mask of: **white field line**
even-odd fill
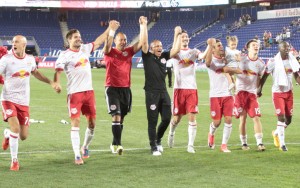
[[[73,150],[55,150],[53,151],[42,150],[38,151],[30,151],[18,152],[18,154],[39,154],[56,153],[73,153]],[[145,150],[150,150],[150,147],[146,147],[144,148],[126,148],[123,150],[128,151]],[[111,150],[109,149],[101,149],[97,150],[97,149],[95,150],[91,150],[89,151],[96,152],[111,152]],[[300,143],[286,143],[287,147],[289,145],[300,145]],[[204,148],[208,147],[207,145],[203,146],[203,145],[199,146],[193,146],[196,148]],[[10,152],[2,152],[0,155],[10,155]],[[180,149],[185,148],[187,147],[174,147],[171,149]],[[265,143],[263,144],[267,146],[272,145],[273,147],[273,143]],[[231,145],[227,145],[230,147],[231,146],[240,146],[240,144]],[[252,144],[247,144],[250,146],[256,147],[256,145]],[[220,147],[220,145],[216,145],[216,148]],[[214,149],[217,150],[219,149]],[[168,148],[167,146],[166,148]],[[275,149],[275,146],[274,147]],[[267,149],[268,151],[268,148]]]

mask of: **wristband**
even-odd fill
[[[109,32],[109,36],[114,37],[115,33],[115,31],[111,30]]]

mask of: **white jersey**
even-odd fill
[[[263,61],[259,58],[255,60],[251,60],[248,56],[248,55],[245,54],[241,56],[241,60],[238,67],[239,68],[243,71],[243,74],[236,74],[236,92],[242,91],[246,91],[250,93],[257,94],[257,85],[258,77],[262,76],[264,73],[265,69],[265,65]]]
[[[173,61],[173,67],[175,78],[174,85],[174,89],[197,89],[196,78],[196,72],[195,72],[197,67],[196,60],[199,58],[200,52],[198,49],[187,49],[185,50],[180,50],[180,51],[177,55],[175,61]]]
[[[3,56],[0,60],[0,74],[2,74],[4,78],[4,83],[1,95],[1,101],[9,101],[20,105],[29,106],[30,98],[30,78],[31,72],[36,69],[36,65],[34,57],[26,54],[24,58],[20,58],[16,57],[14,53]]]
[[[226,54],[225,58],[226,58],[228,64],[227,65],[228,67],[232,67],[235,68],[239,65],[238,64],[236,60],[236,56],[240,54],[241,53],[240,51],[236,49],[232,50],[228,47],[226,47],[225,50],[225,54]]]
[[[92,83],[91,67],[89,59],[90,53],[92,52],[94,45],[93,43],[88,43],[90,44],[85,44],[81,45],[79,51],[73,51],[69,49],[65,51],[61,52],[55,64],[55,69],[60,69],[65,71],[67,78],[68,82],[67,83],[67,90],[68,94],[71,94],[84,91],[93,90]]]
[[[224,97],[231,96],[231,94],[228,89],[229,85],[229,82],[224,72],[223,74],[223,67],[225,66],[225,62],[221,59],[217,58],[213,56],[212,59],[212,61],[210,67],[207,68],[210,81],[210,89],[209,96],[212,97]]]
[[[293,75],[293,71],[291,67],[288,59],[286,60],[282,60],[286,73],[288,80],[288,86],[279,86],[275,84],[274,83],[274,76],[273,79],[272,92],[275,93],[273,92],[279,93],[283,92],[287,92],[293,89],[292,81]],[[269,60],[267,64],[266,71],[267,73],[271,73],[273,75],[275,68],[275,58],[274,60],[273,58]]]

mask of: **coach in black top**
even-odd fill
[[[163,50],[161,41],[157,40],[152,41],[150,45],[150,50],[148,51],[149,47],[147,38],[146,42],[142,47],[142,55],[143,63],[145,74],[145,86],[144,86],[146,98],[146,105],[148,124],[148,133],[151,149],[152,154],[155,156],[159,156],[163,152],[163,148],[161,144],[161,140],[170,122],[171,118],[171,102],[170,97],[167,91],[165,80],[166,76],[166,64],[167,60],[173,57],[180,51],[181,33],[181,29],[178,25],[175,29],[173,46],[171,50],[167,52],[162,52]],[[156,129],[159,113],[161,116],[161,122],[156,133]]]

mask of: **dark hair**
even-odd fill
[[[221,42],[221,40],[217,39],[216,38],[216,43]]]
[[[255,39],[251,39],[246,43],[246,47],[248,50],[250,43],[254,42],[258,43],[259,42]]]
[[[79,33],[79,30],[76,29],[72,29],[68,31],[66,35],[66,38],[67,40],[71,38],[74,33]]]
[[[182,29],[182,33],[184,33],[188,34],[187,31],[187,30]]]

